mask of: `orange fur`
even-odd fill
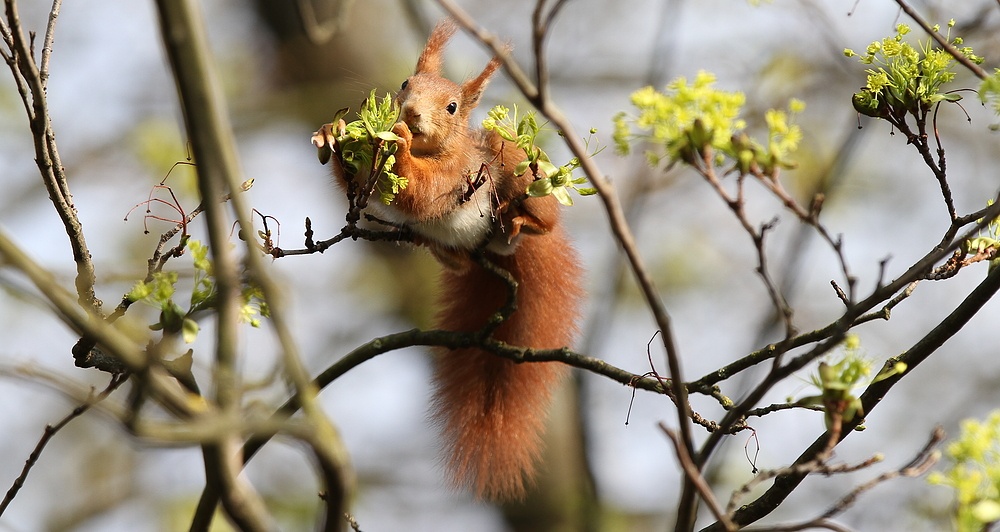
[[[437,25],[418,61],[415,73],[407,78],[396,98],[402,115],[392,130],[398,137],[394,172],[408,179],[408,186],[398,193],[392,205],[370,204],[379,216],[409,226],[446,267],[442,273],[438,328],[467,332],[480,330],[508,299],[508,287],[503,281],[468,258],[470,252],[485,248],[487,259],[509,272],[518,281],[517,310],[493,333],[495,338],[512,345],[541,349],[566,347],[574,340],[581,296],[580,265],[559,223],[559,204],[553,197],[527,198],[525,191],[532,179],[529,173],[514,177],[513,168],[527,157],[524,152],[496,134],[469,128],[469,116],[501,62],[494,57],[479,75],[459,84],[441,77],[442,50],[456,28],[450,21]],[[517,363],[477,349],[437,350],[433,419],[440,425],[445,441],[445,460],[456,486],[469,487],[480,498],[505,499],[522,498],[541,452],[543,426],[553,390],[566,371],[560,363]],[[334,125],[328,123],[313,137],[318,147]],[[333,171],[342,182],[347,178],[337,163]]]
[[[521,499],[541,451],[541,440],[552,391],[567,371],[561,363],[517,363],[477,349],[439,350],[435,375],[434,418],[440,425],[446,441],[445,458],[455,485],[471,488],[479,497],[490,499]],[[498,328],[493,337],[509,344],[543,349],[567,346],[573,342],[580,301],[579,277],[580,268],[562,230],[558,226],[547,234],[523,239],[513,255],[488,257],[519,280],[516,312]],[[445,270],[442,276],[442,308],[438,317],[438,327],[448,330],[471,331],[479,330],[507,299],[507,286],[497,277],[475,264],[461,271]]]
[[[437,26],[419,59],[414,75],[407,79],[396,98],[401,106],[401,121],[393,130],[400,138],[395,173],[408,177],[409,185],[397,195],[397,208],[420,227],[439,222],[457,232],[485,223],[482,236],[471,245],[426,228],[423,232],[436,256],[448,267],[442,272],[438,328],[467,332],[480,330],[508,299],[507,284],[467,258],[469,252],[486,244],[487,239],[497,241],[500,251],[486,256],[518,280],[517,309],[493,334],[496,339],[515,345],[541,349],[568,346],[574,339],[581,295],[579,264],[559,222],[558,204],[553,197],[525,199],[525,189],[532,179],[529,175],[513,176],[512,169],[525,158],[524,152],[494,134],[468,128],[469,117],[500,61],[494,57],[481,74],[458,85],[440,76],[442,50],[455,28],[449,21]],[[543,430],[552,391],[566,371],[560,363],[517,363],[477,349],[441,350],[437,352],[433,417],[441,428],[445,442],[445,459],[454,485],[471,488],[479,498],[507,499],[523,497],[541,451]],[[470,174],[474,179],[485,162],[490,178],[470,195]]]

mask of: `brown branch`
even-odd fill
[[[43,46],[41,71],[36,63],[31,48],[30,40],[26,38],[20,22],[16,0],[4,0],[6,23],[3,27],[2,35],[4,43],[9,49],[3,56],[12,73],[27,114],[34,143],[36,163],[50,199],[58,214],[69,239],[77,270],[76,285],[79,304],[96,312],[100,312],[101,302],[96,296],[95,289],[96,277],[91,255],[76,210],[56,145],[54,132],[48,110],[45,90],[48,74],[48,62],[54,37],[55,25],[61,1],[54,0],[50,13]]]
[[[985,79],[989,76],[981,67],[973,62],[958,50],[928,23],[910,6],[903,0],[895,0],[902,10],[910,17],[932,38],[948,53],[980,79]]]
[[[313,379],[311,386],[317,390],[321,390],[354,368],[380,355],[409,347],[420,346],[435,346],[455,349],[476,347],[521,363],[557,361],[607,377],[624,385],[663,394],[668,392],[657,379],[644,377],[618,368],[600,359],[575,353],[566,348],[541,350],[509,345],[486,337],[481,331],[461,332],[413,329],[376,338],[356,348],[328,367]],[[300,409],[299,395],[293,395],[272,414],[272,418],[277,421],[287,419]],[[263,445],[269,442],[270,436],[253,435],[245,444],[242,452],[245,462],[249,461]],[[199,514],[215,508],[217,495],[205,489],[199,501]]]
[[[841,334],[853,327],[874,319],[886,318],[890,309],[907,297],[915,287],[914,283],[925,277],[933,265],[962,245],[967,240],[973,237],[993,219],[1000,215],[1000,203],[995,203],[989,207],[976,212],[980,221],[958,238],[947,238],[957,230],[953,222],[941,243],[926,254],[895,279],[887,284],[878,286],[868,297],[847,309],[839,319],[824,327],[775,344],[771,344],[705,376],[689,384],[691,390],[701,390],[759,363],[779,356],[789,350]],[[814,350],[795,359],[786,369],[806,363],[823,352]],[[730,411],[730,423],[740,418],[734,412],[753,406],[749,398]],[[751,396],[757,396],[762,388],[767,389],[777,381],[763,382]],[[871,314],[864,314],[885,300],[890,300],[881,310]],[[727,419],[720,423],[724,433]],[[719,443],[710,438],[706,445]],[[968,217],[962,217],[958,220],[973,221]]]
[[[383,231],[365,229],[349,223],[343,227],[339,233],[331,238],[317,242],[313,242],[311,224],[307,217],[306,241],[303,249],[286,249],[275,247],[264,251],[274,258],[296,255],[305,255],[324,252],[332,246],[347,239],[356,240],[360,239],[370,241],[413,242],[413,236],[410,230],[404,227]]]
[[[867,467],[878,460],[870,459],[858,464],[828,464],[827,461],[831,456],[843,429],[843,417],[838,413],[833,413],[831,426],[825,435],[824,446],[811,460],[800,463],[796,463],[784,468],[769,470],[757,471],[754,477],[734,491],[731,496],[726,508],[727,516],[732,516],[741,499],[759,485],[764,482],[783,475],[794,474],[808,475],[814,473],[822,473],[828,475],[849,472]],[[718,523],[722,530],[726,530],[723,523]]]
[[[744,175],[737,176],[737,191],[735,197],[727,191],[716,173],[714,161],[715,153],[710,147],[702,151],[700,159],[695,161],[694,168],[709,184],[730,210],[750,238],[754,246],[757,258],[756,272],[761,278],[776,313],[781,317],[785,330],[785,338],[791,338],[796,332],[792,321],[793,311],[770,273],[764,243],[766,234],[776,223],[777,219],[760,225],[759,229],[752,224],[748,218],[745,210]],[[770,180],[763,180],[773,186]],[[792,206],[798,206],[792,199]]]
[[[921,156],[925,164],[932,172],[938,182],[951,222],[957,220],[958,216],[953,197],[947,177],[945,153],[943,149],[938,149],[938,159],[935,160],[928,142],[928,136],[926,132],[926,116],[927,110],[920,105],[920,109],[911,111],[917,122],[917,133],[913,132],[904,120],[899,120],[895,125],[909,139],[909,143],[913,145]]]
[[[49,75],[49,62],[53,50],[52,46],[54,38],[55,28],[55,24],[60,11],[62,0],[54,0],[49,14],[44,38],[39,69],[39,76],[42,86],[46,88]]]
[[[898,469],[883,473],[868,481],[856,487],[835,503],[819,517],[799,523],[786,525],[771,525],[764,528],[746,528],[745,530],[785,531],[789,532],[817,528],[826,528],[832,530],[848,530],[832,523],[829,519],[847,510],[864,493],[884,482],[901,477],[914,477],[922,475],[938,461],[938,454],[933,451],[945,437],[942,428],[937,427],[924,447],[909,463]]]
[[[658,426],[670,439],[679,462],[685,475],[694,486],[698,493],[708,506],[713,515],[718,519],[724,530],[731,531],[738,529],[730,520],[719,504],[711,490],[698,465],[694,462],[677,434],[661,422]]]
[[[819,220],[818,207],[807,209],[801,206],[785,189],[778,178],[777,173],[773,176],[764,175],[758,172],[754,175],[760,183],[778,199],[779,199],[786,208],[798,217],[801,222],[812,227],[829,246],[837,256],[841,272],[847,285],[846,299],[852,302],[855,296],[855,287],[856,279],[849,269],[848,264],[843,252],[843,244],[841,238],[835,238]]]
[[[349,471],[346,451],[337,431],[315,400],[316,391],[302,362],[285,316],[282,295],[266,271],[253,239],[248,207],[242,194],[233,136],[216,72],[211,63],[206,30],[195,0],[159,0],[157,4],[162,34],[182,105],[187,133],[193,148],[214,266],[218,296],[218,315],[215,377],[215,399],[227,415],[240,416],[240,391],[236,360],[236,327],[239,317],[240,275],[236,259],[229,245],[229,226],[218,198],[229,197],[241,233],[246,235],[245,266],[251,282],[260,288],[271,309],[271,323],[281,350],[284,371],[302,405],[304,413],[313,432],[302,440],[307,443],[320,466],[320,475],[326,489],[326,530],[340,528],[353,478]],[[250,486],[237,479],[243,460],[238,454],[240,434],[234,430],[214,444],[203,447],[209,483],[205,490],[219,495],[229,516],[245,529],[270,528],[271,519],[263,502]],[[191,529],[207,528],[214,513],[214,505],[199,506]]]
[[[126,381],[128,377],[124,375],[114,375],[105,389],[96,395],[92,395],[88,400],[75,408],[58,422],[53,425],[46,425],[42,435],[29,455],[21,472],[0,502],[0,517],[2,515],[16,496],[26,480],[31,470],[38,460],[42,452],[51,439],[62,429],[72,421],[86,412],[94,405],[103,400]]]
[[[967,296],[963,302],[935,327],[903,354],[887,361],[885,367],[890,368],[900,361],[907,365],[907,371],[903,374],[896,374],[871,384],[861,397],[864,412],[869,415],[878,405],[892,387],[905,375],[909,373],[959,331],[992,298],[1000,291],[1000,268],[993,271]],[[763,494],[754,501],[742,507],[734,513],[733,520],[740,525],[750,524],[773,511],[801,482],[806,477],[801,471],[776,477],[773,485]],[[828,433],[821,436],[797,458],[794,464],[802,464],[812,461],[826,447],[829,437]],[[846,438],[862,420],[856,419],[846,424],[839,439]],[[721,523],[705,528],[705,530],[722,530]]]
[[[832,506],[820,518],[826,519],[841,513],[851,506],[863,493],[886,481],[901,477],[914,477],[922,475],[937,463],[939,455],[933,451],[945,439],[945,433],[941,427],[936,427],[924,447],[911,461],[899,469],[883,473],[871,480],[856,487]]]

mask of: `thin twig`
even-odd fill
[[[906,375],[950,339],[1000,291],[1000,267],[992,272],[943,320],[904,353],[886,362],[887,369],[901,361],[907,365]],[[745,525],[757,520],[773,511],[804,479],[805,474],[797,472],[777,476],[772,487],[754,501],[743,506],[734,513],[733,520],[740,525]],[[860,397],[865,414],[871,414],[893,386],[903,378],[903,374],[895,374],[870,385]],[[830,434],[823,434],[795,460],[795,465],[811,462],[828,444]],[[844,425],[840,438],[846,438],[862,420],[858,418]],[[721,524],[709,526],[706,530],[721,530]]]
[[[898,469],[883,473],[869,481],[858,486],[835,503],[819,517],[799,523],[786,525],[771,525],[765,528],[746,528],[745,530],[789,531],[788,532],[818,528],[826,528],[830,530],[848,530],[828,520],[846,510],[864,493],[878,485],[890,480],[901,477],[917,477],[927,472],[938,460],[939,454],[934,451],[944,438],[944,432],[941,428],[937,427],[924,447],[909,463]]]
[[[103,391],[91,397],[85,402],[75,408],[58,422],[53,425],[46,425],[42,435],[29,455],[21,472],[0,502],[0,516],[2,516],[25,482],[31,470],[38,460],[45,447],[56,434],[73,420],[85,413],[94,405],[103,400],[128,379],[127,374],[113,375],[110,381]]]
[[[49,62],[53,49],[53,45],[55,30],[55,24],[58,17],[61,6],[62,0],[53,0],[49,15],[43,42],[39,71],[40,79],[43,87],[47,87],[47,82],[49,75]]]
[[[62,222],[70,242],[77,268],[76,285],[79,304],[99,312],[101,304],[95,293],[96,276],[90,251],[87,245],[82,226],[76,211],[55,141],[55,136],[48,111],[45,87],[46,81],[35,62],[30,43],[25,37],[19,18],[16,0],[5,0],[6,24],[3,37],[10,49],[10,54],[5,58],[13,74],[28,117],[34,143],[36,163],[49,196]],[[60,4],[58,0],[53,3],[44,42],[49,46],[54,38],[55,22]],[[43,49],[43,56],[47,60],[48,56]]]
[[[736,524],[732,523],[717,501],[700,469],[694,462],[677,434],[661,422],[658,426],[670,439],[679,462],[685,474],[694,485],[702,499],[706,502],[711,512],[727,531],[737,530]]]
[[[903,0],[895,0],[902,10],[909,16],[931,37],[946,51],[956,59],[960,63],[981,79],[985,79],[989,76],[981,67],[973,62],[958,50],[928,23],[910,6]]]

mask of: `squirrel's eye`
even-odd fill
[[[402,90],[406,88],[408,84],[408,80],[404,80],[401,85],[400,88],[400,90]]]
[[[457,103],[455,102],[451,102],[446,108],[450,115],[451,114],[455,114],[455,113],[457,109]]]

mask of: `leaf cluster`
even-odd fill
[[[209,248],[197,240],[189,239],[186,243],[186,248],[191,253],[194,269],[194,280],[187,308],[183,307],[176,302],[174,297],[177,290],[178,274],[173,271],[162,271],[153,273],[150,279],[138,281],[126,296],[131,303],[141,301],[161,310],[158,321],[150,326],[150,330],[161,330],[166,334],[179,334],[188,344],[195,340],[200,329],[196,319],[199,313],[213,309],[217,299],[217,288],[213,270],[213,264],[208,257]],[[240,314],[241,320],[256,328],[260,326],[260,317],[269,317],[269,309],[259,288],[247,284],[242,287]]]
[[[961,100],[961,95],[941,90],[944,86],[955,78],[954,66],[956,59],[946,51],[933,45],[930,39],[918,42],[917,49],[903,39],[910,31],[909,25],[897,24],[895,35],[869,44],[862,56],[849,49],[844,49],[846,57],[858,57],[861,63],[876,66],[867,70],[867,81],[865,86],[852,97],[852,104],[859,113],[876,118],[901,120],[907,113],[917,115],[924,114],[934,105],[944,101],[956,102]],[[976,64],[983,63],[983,58],[974,54],[972,47],[962,46],[963,41],[959,36],[951,40],[960,53]],[[952,19],[948,24],[949,31],[956,23]]]
[[[929,483],[953,488],[956,499],[954,518],[956,527],[960,532],[985,530],[990,523],[1000,520],[1000,411],[994,411],[985,421],[969,419],[962,422],[960,436],[948,445],[945,452],[952,464],[945,472],[933,472],[928,478]]]
[[[650,143],[655,149],[646,152],[650,165],[659,166],[665,159],[669,165],[680,162],[699,166],[707,157],[715,165],[731,164],[742,173],[755,172],[772,175],[780,168],[792,168],[796,164],[789,158],[797,148],[802,136],[801,129],[791,119],[804,109],[804,102],[795,99],[791,100],[787,111],[771,109],[764,115],[768,131],[766,141],[755,140],[746,132],[747,122],[740,117],[746,98],[742,92],[729,92],[714,88],[716,77],[710,73],[701,70],[690,84],[684,76],[669,83],[663,93],[649,86],[631,94],[631,102],[638,113],[634,116],[623,111],[614,117],[615,127],[613,136],[618,153],[625,155],[630,153],[632,144],[638,141]]]
[[[826,428],[830,429],[837,415],[843,422],[848,423],[854,420],[855,416],[865,416],[857,390],[866,389],[869,385],[906,370],[905,363],[898,363],[889,370],[881,372],[874,378],[870,378],[872,371],[873,361],[863,355],[859,338],[853,334],[847,336],[842,344],[843,353],[835,362],[821,361],[815,373],[810,376],[810,382],[820,393],[799,399],[794,403],[800,406],[821,406],[824,412]]]
[[[486,130],[495,132],[506,141],[513,142],[526,153],[527,158],[515,167],[514,176],[521,176],[530,170],[534,178],[533,182],[527,187],[526,192],[531,197],[555,196],[560,203],[569,206],[573,205],[573,200],[568,191],[573,190],[583,196],[594,195],[597,189],[579,186],[587,183],[587,177],[573,178],[573,171],[581,166],[579,159],[574,157],[566,164],[559,166],[554,165],[547,154],[537,144],[537,138],[542,128],[536,121],[534,112],[527,113],[519,119],[516,105],[511,115],[510,109],[502,105],[496,105],[481,123]],[[599,148],[589,155],[595,155],[602,150]],[[596,132],[592,129],[591,136]]]
[[[358,119],[345,124],[341,119],[349,113],[347,107],[338,111],[332,121],[337,127],[333,152],[326,146],[320,148],[320,160],[325,164],[332,153],[336,153],[350,180],[359,175],[366,176],[370,182],[374,182],[374,192],[378,194],[379,200],[386,205],[390,204],[398,193],[408,185],[407,177],[395,174],[392,170],[395,160],[398,136],[391,131],[399,116],[399,107],[390,95],[386,94],[381,100],[373,89],[363,103],[358,113]]]

